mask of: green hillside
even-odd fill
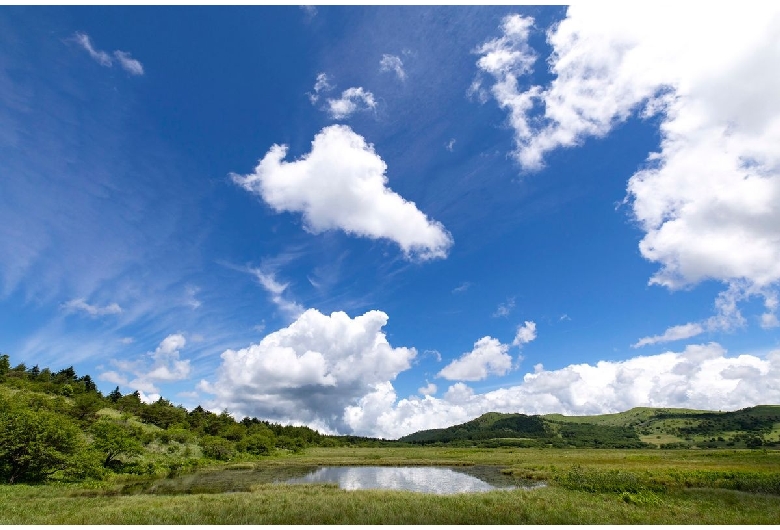
[[[399,441],[422,445],[450,445],[491,447],[506,446],[535,447],[539,446],[609,448],[751,448],[780,446],[780,405],[762,405],[732,412],[722,412],[669,408],[635,408],[621,413],[589,416],[566,416],[559,414],[532,416],[517,414],[488,413],[468,422],[443,429],[425,430],[402,437]]]
[[[117,388],[104,397],[89,375],[79,376],[72,366],[58,371],[21,364],[11,367],[8,355],[0,355],[0,483],[35,483],[54,480],[75,482],[104,479],[114,475],[145,476],[169,476],[218,462],[256,460],[271,455],[299,452],[308,447],[367,446],[392,445],[396,442],[352,436],[327,436],[307,427],[280,425],[256,418],[247,418],[237,421],[226,411],[218,414],[199,406],[189,411],[162,398],[152,403],[142,402],[138,391],[123,395]]]

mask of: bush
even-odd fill
[[[225,461],[230,459],[234,453],[234,445],[227,440],[216,436],[205,436],[200,440],[200,444],[204,457]]]
[[[238,450],[247,453],[254,455],[268,455],[274,450],[274,441],[269,437],[262,434],[254,434],[248,436],[241,441],[237,445]]]
[[[0,407],[0,478],[10,483],[23,482],[40,482],[52,474],[68,467],[70,461],[83,446],[79,429],[66,418],[44,410],[36,411],[10,406]]]

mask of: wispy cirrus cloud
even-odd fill
[[[116,303],[111,303],[104,306],[95,305],[87,303],[84,299],[79,298],[68,301],[60,306],[68,313],[82,312],[92,317],[120,314],[124,310]]]
[[[77,32],[72,39],[77,43],[100,65],[106,67],[113,67],[114,61],[118,62],[119,66],[129,74],[139,76],[144,74],[143,65],[137,60],[132,58],[130,53],[120,50],[116,50],[111,54],[95,48],[89,36],[85,33],[81,32]]]

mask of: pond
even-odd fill
[[[403,490],[424,493],[446,494],[484,492],[500,489],[535,489],[546,484],[517,478],[503,474],[499,466],[464,466],[454,467],[432,466],[396,467],[382,466],[270,466],[253,469],[226,469],[195,473],[174,478],[161,479],[149,482],[129,484],[124,488],[123,493],[174,494],[215,493],[251,491],[253,486],[260,484],[282,483],[289,484],[333,483],[346,490],[373,489]]]
[[[346,490],[374,489],[401,490],[425,493],[447,494],[483,492],[499,489],[514,489],[520,487],[531,488],[537,484],[522,484],[517,480],[500,473],[500,469],[485,466],[464,468],[426,467],[345,466],[323,467],[300,478],[291,478],[284,481],[289,484],[312,483],[333,483]]]

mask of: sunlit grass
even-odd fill
[[[311,448],[299,454],[285,453],[253,462],[235,463],[213,468],[214,473],[229,467],[232,473],[264,471],[271,476],[285,465],[499,465],[507,474],[549,481],[548,487],[530,491],[516,490],[472,494],[438,495],[393,491],[344,491],[333,485],[251,484],[245,492],[178,495],[120,495],[127,482],[119,479],[90,485],[0,486],[0,523],[7,524],[479,524],[776,524],[780,517],[780,496],[754,492],[780,491],[780,452],[737,450],[620,450],[480,449],[423,447],[417,448]]]

